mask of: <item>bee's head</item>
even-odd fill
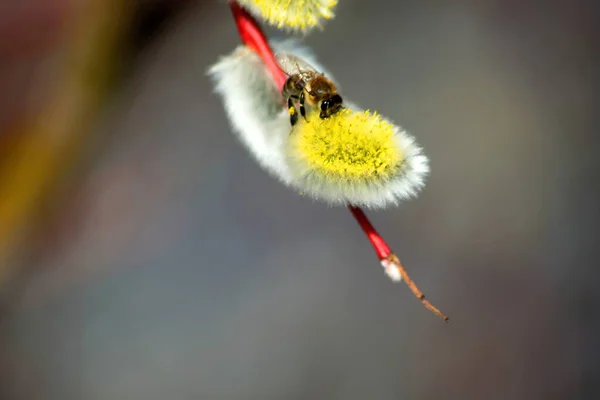
[[[326,118],[330,116],[341,109],[343,102],[342,97],[338,94],[336,94],[322,101],[320,106],[321,112],[321,117]]]

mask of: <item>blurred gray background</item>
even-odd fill
[[[452,318],[447,326],[422,307],[405,286],[389,283],[363,234],[347,210],[314,203],[291,192],[261,171],[231,133],[219,100],[213,93],[205,69],[240,43],[228,7],[217,1],[188,1],[175,11],[156,2],[145,4],[146,22],[140,25],[136,61],[92,133],[99,146],[79,168],[66,193],[19,262],[28,272],[11,282],[0,311],[0,399],[550,399],[599,398],[600,336],[598,281],[599,175],[597,101],[597,19],[592,1],[443,1],[340,0],[336,18],[304,40],[340,81],[345,97],[378,111],[412,131],[431,159],[432,174],[422,195],[396,209],[367,213],[431,301]]]

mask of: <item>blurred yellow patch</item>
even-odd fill
[[[79,159],[79,151],[84,142],[89,129],[109,92],[120,52],[123,34],[125,33],[132,7],[122,0],[88,0],[84,7],[76,7],[72,19],[65,23],[65,41],[54,56],[60,67],[52,77],[53,87],[48,96],[50,100],[45,102],[38,113],[26,113],[22,121],[18,121],[7,135],[18,139],[11,142],[7,148],[3,148],[3,158],[0,162],[0,285],[11,264],[7,262],[30,227],[40,219],[38,214],[54,189],[54,183],[59,182],[70,166]]]
[[[325,120],[318,117],[318,112],[308,116],[308,123],[302,117],[293,128],[290,139],[290,153],[297,163],[303,165],[312,173],[327,181],[353,183],[367,183],[371,181],[384,181],[390,179],[396,174],[404,159],[404,152],[395,139],[395,127],[376,113],[368,111],[357,112],[347,109],[343,109]]]
[[[241,5],[247,8],[256,15],[279,29],[286,28],[293,30],[300,30],[304,31],[316,27],[320,26],[323,21],[334,17],[333,11],[339,0],[237,0]]]

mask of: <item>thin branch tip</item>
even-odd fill
[[[412,292],[415,296],[423,305],[426,308],[443,320],[444,322],[449,323],[449,317],[447,316],[429,302],[424,294],[418,287],[410,277],[408,273],[396,255],[393,253],[386,258],[391,264],[395,265],[402,278]]]

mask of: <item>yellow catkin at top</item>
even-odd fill
[[[317,113],[309,116],[309,123],[300,118],[292,131],[290,139],[290,152],[296,163],[302,165],[304,170],[319,178],[329,181],[339,181],[360,183],[365,182],[384,181],[393,177],[397,172],[404,158],[403,150],[398,144],[394,137],[395,127],[376,113],[368,111],[357,112],[347,109],[343,109],[326,119],[320,119]]]
[[[316,27],[320,26],[322,21],[333,18],[334,14],[333,10],[337,4],[339,0],[238,0],[239,3],[247,7],[256,14],[265,20],[271,25],[280,29],[285,28],[304,31]]]

